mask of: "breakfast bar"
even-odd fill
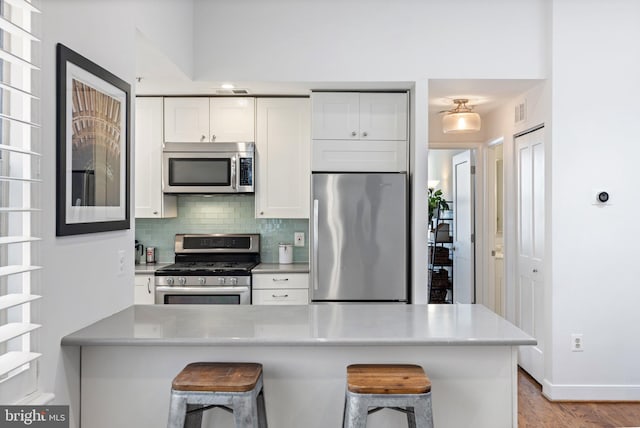
[[[80,367],[67,373],[77,373],[77,402],[72,404],[72,412],[81,418],[81,426],[100,428],[119,426],[153,428],[167,425],[171,379],[188,363],[202,361],[262,363],[264,369],[264,389],[269,426],[280,428],[320,428],[340,426],[344,402],[346,366],[355,363],[405,363],[422,365],[432,382],[434,423],[438,427],[511,427],[517,425],[517,347],[536,344],[535,339],[481,305],[326,304],[296,306],[218,305],[163,305],[133,306],[64,337],[61,343]],[[404,415],[384,410],[369,416],[368,427],[406,426]],[[214,409],[205,415],[203,426],[233,426],[231,414]]]

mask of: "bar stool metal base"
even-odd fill
[[[210,392],[171,390],[170,406],[168,428],[201,428],[202,411],[218,407],[233,413],[236,428],[268,428],[267,423],[262,379],[261,375],[254,389],[244,392]]]
[[[433,420],[431,398],[431,392],[420,394],[364,394],[354,393],[347,390],[346,395],[343,423],[343,428],[365,428],[368,414],[374,413],[384,408],[388,408],[405,413],[407,414],[408,428],[433,428]]]

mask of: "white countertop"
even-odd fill
[[[252,269],[252,273],[267,273],[309,273],[309,264],[306,262],[301,263],[299,262],[289,264],[267,263],[261,263]]]
[[[536,340],[482,305],[413,305],[391,304],[313,304],[300,306],[238,305],[141,305],[133,306],[62,338],[62,345],[89,346],[111,345],[118,346],[203,346],[232,345],[297,346],[420,345],[463,345],[467,346],[506,345],[534,345]]]

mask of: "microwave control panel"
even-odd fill
[[[240,158],[240,165],[239,186],[252,186],[253,182],[253,158]]]

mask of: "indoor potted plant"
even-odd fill
[[[441,189],[436,190],[433,188],[428,188],[429,212],[429,225],[431,229],[433,217],[435,215],[437,207],[441,210],[449,210],[449,206],[443,196],[443,193]]]

